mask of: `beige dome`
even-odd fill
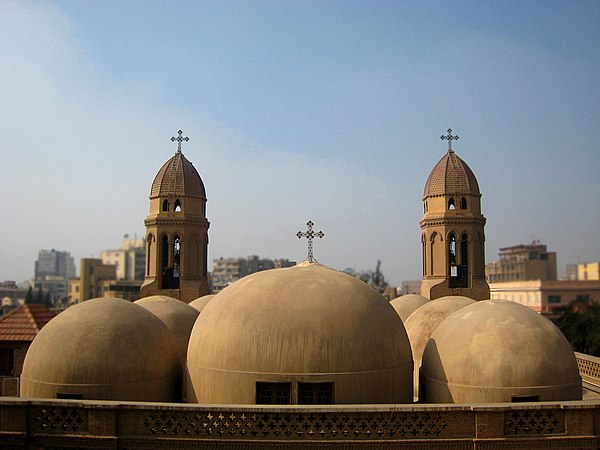
[[[501,300],[485,300],[462,308],[443,321],[433,333],[425,348],[422,359],[419,395],[420,401],[431,403],[480,403],[522,401],[557,401],[581,399],[582,390],[578,367],[574,354],[568,342],[559,329],[548,320],[526,307],[515,303]]]
[[[424,190],[424,197],[449,194],[456,194],[480,196],[479,186],[476,178],[469,166],[450,149],[433,169],[428,178]]]
[[[317,382],[332,383],[334,403],[412,403],[412,359],[407,335],[400,320],[384,297],[360,280],[317,263],[303,263],[291,268],[266,270],[244,277],[217,294],[202,311],[193,329],[188,350],[188,400],[203,403],[227,403],[250,404],[257,403],[257,382],[282,382],[291,387],[290,403],[298,403],[297,393],[300,384]]]
[[[185,196],[206,199],[206,194],[204,185],[197,171],[191,162],[184,157],[183,153],[179,151],[163,165],[157,174],[152,184],[150,198],[165,197],[170,196],[181,197]]]
[[[149,311],[128,301],[110,298],[100,298],[87,301],[67,309],[45,325],[33,341],[26,355],[21,376],[21,397],[56,398],[76,398],[106,400],[154,401],[168,402],[176,400],[181,379],[181,364],[174,338],[165,325]]]
[[[210,294],[198,298],[189,303],[189,307],[190,306],[194,308],[198,311],[201,312],[212,298],[216,295],[214,294]]]
[[[407,294],[394,299],[390,302],[391,306],[395,309],[397,314],[399,315],[403,322],[416,310],[430,301],[426,298],[416,294]]]
[[[142,298],[134,303],[148,310],[161,320],[173,334],[176,340],[183,363],[185,363],[190,334],[196,319],[199,314],[199,311],[182,301],[165,296],[158,295]]]
[[[450,315],[460,309],[471,304],[475,303],[475,300],[461,296],[446,296],[426,303],[413,312],[404,322],[411,346],[415,366],[414,377],[415,392],[418,392],[418,376],[424,348],[431,335],[440,324]]]

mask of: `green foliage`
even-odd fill
[[[26,304],[30,304],[34,303],[34,298],[32,288],[30,285],[26,295],[25,302]]]
[[[594,356],[600,357],[600,303],[586,298],[584,299],[574,300],[567,306],[557,309],[561,314],[559,318],[555,320],[555,323],[567,338],[575,351]]]
[[[381,266],[381,261],[377,260],[375,271],[368,270],[366,271],[357,272],[351,268],[346,268],[343,272],[355,277],[375,288],[379,293],[383,293],[387,287],[388,283],[380,268]]]

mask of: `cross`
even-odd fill
[[[317,262],[313,257],[313,239],[316,237],[323,238],[324,234],[322,231],[314,232],[312,228],[314,224],[310,219],[307,223],[308,229],[306,232],[297,231],[299,232],[295,235],[299,238],[306,237],[308,240],[308,256],[307,261],[312,262]]]
[[[443,140],[448,140],[448,148],[449,152],[452,152],[452,140],[458,140],[459,138],[459,136],[455,135],[453,137],[452,132],[452,131],[449,127],[448,131],[447,129],[448,135],[442,135],[440,138]]]
[[[178,133],[178,137],[172,137],[171,140],[173,142],[177,141],[178,142],[178,146],[177,153],[180,153],[181,151],[181,145],[184,140],[185,142],[189,141],[189,137],[182,137],[182,130],[179,130]]]

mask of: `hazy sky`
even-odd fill
[[[423,188],[429,173],[448,148],[438,137],[450,126],[461,138],[453,147],[478,177],[486,226],[486,261],[497,259],[498,248],[539,239],[558,254],[560,275],[568,262],[600,261],[600,2],[596,1],[278,1],[0,1],[0,188],[3,195],[0,224],[0,279],[24,280],[32,275],[39,249],[67,250],[76,258],[96,256],[104,249],[120,247],[123,234],[143,236],[150,186],[157,171],[177,148],[169,139],[181,128],[190,139],[182,151],[198,170],[208,191],[209,258],[246,256],[283,257],[300,261],[306,257],[306,242],[294,236],[311,218],[326,237],[314,243],[318,261],[336,268],[370,269],[381,259],[383,272],[392,283],[421,278],[420,227]]]

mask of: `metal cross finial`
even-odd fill
[[[178,133],[178,137],[172,137],[171,140],[173,142],[177,141],[178,142],[178,146],[177,153],[180,153],[181,151],[181,145],[184,140],[185,142],[189,141],[189,137],[182,137],[182,130],[179,130]]]
[[[310,219],[307,223],[308,228],[307,232],[303,232],[299,231],[296,235],[299,239],[305,236],[308,240],[308,256],[307,261],[312,262],[316,262],[313,256],[313,239],[316,237],[323,238],[324,234],[322,231],[314,232],[312,228],[314,224]]]
[[[448,140],[448,149],[451,153],[453,151],[452,148],[452,140],[458,140],[459,138],[459,136],[455,135],[453,137],[452,132],[452,131],[450,128],[447,130],[448,134],[449,135],[442,135],[441,138],[443,140]]]

